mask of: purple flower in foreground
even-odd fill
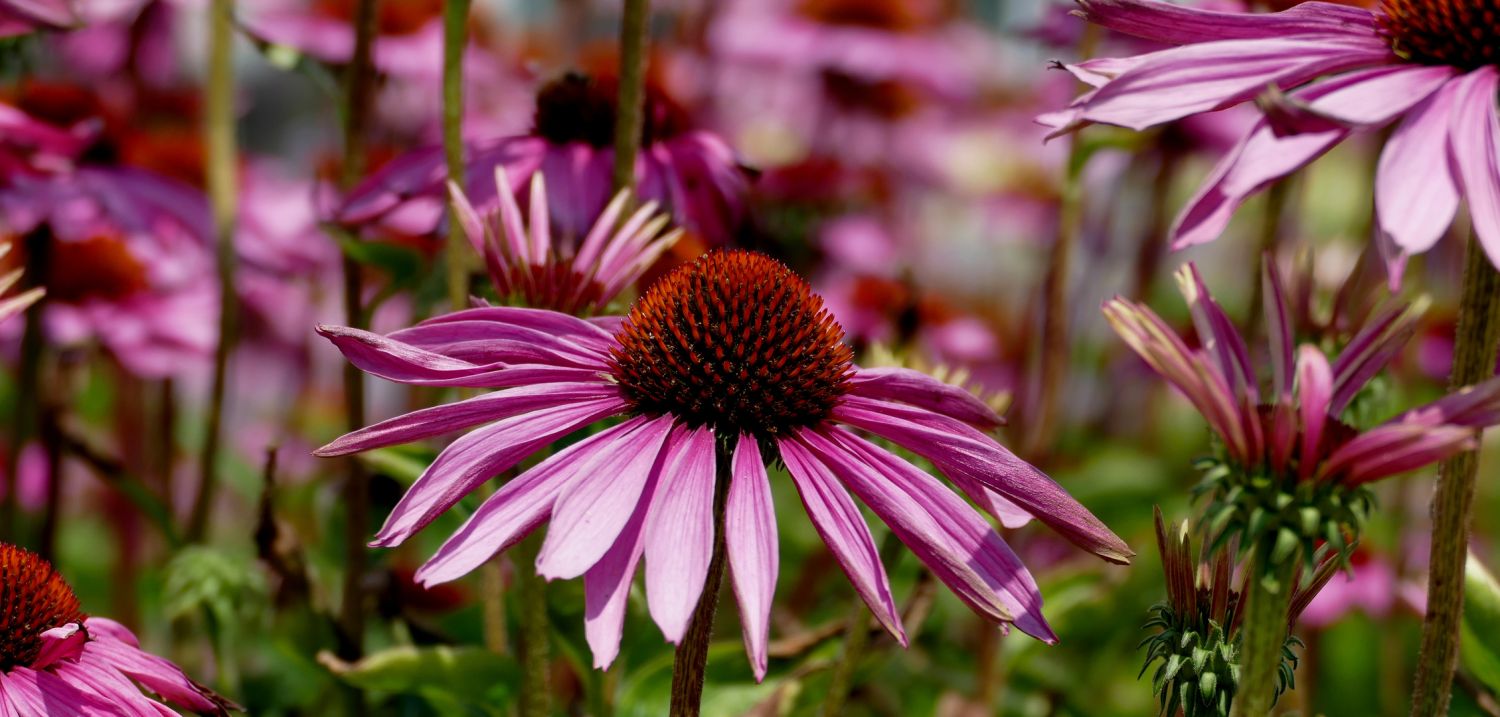
[[[585,320],[546,310],[483,307],[449,314],[385,336],[343,327],[319,327],[357,367],[384,378],[409,384],[505,389],[396,417],[347,435],[320,449],[322,455],[340,455],[431,437],[484,424],[446,447],[397,505],[373,545],[398,546],[473,489],[545,446],[606,417],[625,419],[572,444],[507,483],[484,503],[416,575],[428,586],[461,577],[544,523],[551,522],[535,568],[548,579],[584,577],[587,635],[597,666],[608,666],[618,652],[628,588],[643,556],[649,612],[670,642],[681,640],[703,588],[715,540],[716,463],[733,473],[725,501],[725,542],[748,651],[758,676],[765,675],[769,610],[778,569],[776,524],[766,464],[778,457],[785,463],[812,522],[880,623],[904,644],[903,628],[869,529],[847,491],[851,490],[974,611],[1050,642],[1056,638],[1041,615],[1037,584],[987,520],[935,478],[855,431],[870,432],[923,456],[981,506],[1002,495],[1077,544],[1113,562],[1128,562],[1130,548],[1052,480],[1005,449],[984,433],[1001,419],[970,394],[912,370],[855,368],[841,330],[803,280],[775,260],[745,251],[708,253],[656,282],[624,316]]]
[[[1271,393],[1263,398],[1246,343],[1208,291],[1195,267],[1189,263],[1177,276],[1203,347],[1192,350],[1163,320],[1145,306],[1117,298],[1104,304],[1105,315],[1120,336],[1200,411],[1222,443],[1222,460],[1214,461],[1201,489],[1212,494],[1208,526],[1221,540],[1240,534],[1246,547],[1259,547],[1277,563],[1299,554],[1310,563],[1316,542],[1326,540],[1342,552],[1348,547],[1345,531],[1358,531],[1369,505],[1360,488],[1370,482],[1420,468],[1474,447],[1480,429],[1500,422],[1500,378],[1492,379],[1411,410],[1362,432],[1339,419],[1364,385],[1389,363],[1414,334],[1414,313],[1400,305],[1376,314],[1349,342],[1330,365],[1322,351],[1308,344],[1295,351],[1283,284],[1273,262],[1268,260],[1263,278],[1270,339]]]
[[[186,676],[175,664],[142,650],[132,632],[115,621],[84,615],[73,591],[47,561],[26,550],[0,542],[0,713],[11,715],[67,715],[94,716],[175,714],[158,699],[198,713],[221,715],[237,707]],[[155,694],[144,694],[137,684]]]
[[[1461,197],[1467,201],[1474,229],[1492,262],[1500,266],[1500,121],[1496,105],[1500,74],[1500,25],[1488,0],[1384,0],[1381,11],[1312,1],[1279,13],[1247,14],[1193,9],[1155,0],[1079,0],[1084,17],[1109,29],[1180,47],[1130,57],[1092,59],[1067,68],[1094,88],[1064,110],[1039,119],[1061,133],[1094,122],[1139,129],[1261,98],[1268,99],[1268,112],[1221,162],[1175,222],[1171,236],[1178,247],[1206,242],[1219,235],[1244,199],[1317,158],[1359,129],[1377,128],[1400,120],[1380,156],[1374,185],[1379,234],[1397,281],[1407,256],[1428,250],[1448,231]]]
[[[503,167],[496,167],[495,183],[499,190],[499,209],[490,216],[497,220],[487,223],[455,183],[448,183],[456,214],[468,239],[483,257],[489,274],[500,296],[519,298],[526,306],[548,309],[574,315],[599,311],[635,281],[682,236],[680,229],[662,233],[669,219],[656,213],[656,203],[648,202],[620,223],[630,196],[627,190],[619,191],[585,236],[575,244],[554,238],[543,175],[532,174],[528,220],[523,224],[521,212]]]
[[[560,233],[577,236],[587,231],[607,204],[612,191],[615,79],[569,74],[546,85],[537,95],[533,133],[466,142],[466,195],[483,211],[493,211],[499,204],[494,178],[496,169],[503,168],[510,179],[522,184],[540,172],[551,186],[550,211]],[[682,226],[718,246],[728,242],[741,225],[749,179],[729,145],[713,133],[692,128],[685,111],[670,100],[656,83],[648,83],[644,134],[636,169],[638,196],[659,202]],[[351,191],[335,217],[343,224],[358,225],[401,217],[415,227],[438,228],[447,175],[442,146],[431,146],[412,151],[390,162]]]

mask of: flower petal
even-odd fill
[[[1449,154],[1467,202],[1474,232],[1493,264],[1500,267],[1500,118],[1497,114],[1496,100],[1497,88],[1500,84],[1500,69],[1486,65],[1458,79],[1449,133]]]
[[[900,616],[891,593],[887,576],[867,524],[849,495],[826,466],[806,446],[794,439],[783,439],[778,442],[780,453],[798,490],[810,520],[850,580],[856,591],[883,627],[905,647],[907,642]]]
[[[391,548],[402,543],[481,484],[514,465],[546,444],[593,422],[620,412],[624,405],[623,399],[616,397],[575,403],[545,411],[512,416],[464,435],[444,449],[398,502],[371,545]]]
[[[648,485],[626,525],[604,556],[584,573],[585,605],[585,631],[596,669],[607,669],[618,655],[631,585],[645,547],[643,527],[658,485]],[[653,481],[660,479],[659,473],[653,476]]]
[[[1299,410],[1302,426],[1301,464],[1300,471],[1303,478],[1310,477],[1319,462],[1324,429],[1330,417],[1329,404],[1332,393],[1332,383],[1331,370],[1323,353],[1314,346],[1304,345],[1299,348],[1296,383],[1299,400]]]
[[[725,504],[725,540],[733,587],[740,610],[743,636],[749,658],[758,682],[764,679],[767,668],[769,619],[779,568],[778,543],[775,512],[768,475],[755,437],[742,433],[737,440],[732,466],[732,478]]]
[[[1234,39],[1252,39],[1312,36],[1345,36],[1376,39],[1378,30],[1373,15],[1364,8],[1328,2],[1304,2],[1284,11],[1269,13],[1213,10],[1154,0],[1078,0],[1082,16],[1089,21],[1119,32],[1166,44],[1179,45]]]
[[[674,419],[667,416],[649,421],[633,432],[618,438],[594,453],[577,471],[578,477],[569,483],[558,496],[549,530],[537,560],[537,572],[549,579],[570,579],[580,576],[601,559],[617,539],[632,515],[653,472]]]
[[[714,503],[716,476],[715,437],[709,429],[678,427],[666,442],[656,493],[645,528],[646,590],[649,612],[669,642],[677,644],[685,633],[704,587],[714,550]]]
[[[1405,256],[1420,253],[1431,248],[1448,231],[1457,210],[1459,196],[1453,167],[1448,154],[1449,121],[1459,83],[1449,82],[1410,111],[1388,140],[1380,156],[1375,181],[1375,207],[1380,230]]]
[[[854,393],[874,398],[900,401],[940,413],[982,428],[991,428],[999,425],[1004,421],[995,411],[967,390],[944,382],[919,371],[898,367],[858,368],[849,381]]]
[[[952,418],[898,404],[855,396],[846,396],[833,412],[834,419],[885,438],[926,458],[946,475],[959,475],[982,484],[1013,502],[1075,544],[1111,562],[1126,564],[1134,554],[1124,542],[1050,478],[977,430]]]
[[[808,444],[839,477],[955,594],[975,611],[994,622],[1013,622],[1022,630],[1048,643],[1057,641],[1041,613],[1042,600],[1039,589],[1019,559],[986,521],[941,483],[909,463],[841,429],[833,427],[828,438],[808,430],[799,431],[799,439]]]
[[[345,435],[314,452],[320,456],[339,456],[419,440],[526,413],[567,406],[576,402],[594,401],[620,396],[618,388],[606,383],[548,383],[512,388],[485,394],[472,398],[419,410],[379,422]]]

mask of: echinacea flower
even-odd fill
[[[1140,644],[1148,649],[1140,675],[1160,660],[1152,681],[1163,716],[1228,717],[1239,686],[1240,662],[1239,642],[1245,607],[1247,572],[1235,580],[1231,551],[1221,550],[1210,556],[1207,551],[1195,556],[1189,523],[1167,526],[1159,507],[1155,512],[1156,537],[1167,585],[1167,599],[1153,607],[1146,628],[1158,630]],[[1293,686],[1294,671],[1299,660],[1292,648],[1303,646],[1289,631],[1337,570],[1337,561],[1330,555],[1316,566],[1305,585],[1300,580],[1289,602],[1285,636],[1275,694]]]
[[[236,706],[191,679],[172,662],[142,650],[135,636],[124,626],[110,619],[86,616],[71,588],[46,560],[17,546],[0,543],[0,712],[9,715],[63,715],[94,716],[174,714],[163,702],[203,714],[223,715]]]
[[[1378,312],[1348,343],[1332,362],[1314,345],[1294,347],[1282,282],[1273,262],[1267,261],[1263,277],[1270,344],[1271,391],[1264,396],[1246,343],[1208,291],[1195,267],[1189,263],[1176,275],[1190,308],[1202,348],[1192,349],[1150,308],[1118,298],[1105,303],[1104,313],[1118,334],[1150,365],[1188,399],[1205,418],[1221,443],[1220,457],[1206,462],[1208,472],[1199,490],[1211,496],[1207,526],[1219,542],[1238,537],[1271,565],[1285,566],[1298,559],[1310,563],[1318,542],[1327,540],[1346,560],[1351,533],[1356,537],[1369,509],[1368,483],[1423,467],[1475,447],[1480,429],[1500,422],[1500,377],[1469,387],[1361,431],[1339,419],[1364,387],[1414,335],[1414,315],[1404,305]]]
[[[532,133],[466,142],[466,194],[481,211],[492,211],[500,204],[494,180],[496,168],[503,168],[526,202],[525,189],[532,174],[543,174],[552,190],[548,202],[555,227],[564,235],[580,236],[591,227],[611,196],[616,89],[616,78],[571,73],[547,84],[538,92]],[[637,193],[641,199],[656,201],[682,226],[718,246],[731,240],[744,218],[744,198],[750,180],[729,145],[713,133],[693,127],[686,113],[656,83],[648,83],[642,142],[636,168]],[[339,222],[354,226],[380,222],[397,212],[414,215],[426,208],[426,230],[437,230],[447,174],[442,146],[429,146],[396,158],[353,189],[336,215]]]
[[[1139,129],[1265,97],[1268,112],[1220,163],[1173,225],[1172,236],[1178,247],[1215,239],[1245,198],[1309,163],[1358,130],[1381,127],[1399,121],[1381,153],[1374,182],[1378,229],[1396,279],[1407,256],[1428,250],[1447,232],[1462,197],[1467,203],[1474,230],[1493,263],[1500,264],[1500,118],[1496,105],[1500,79],[1500,25],[1488,0],[1383,0],[1380,10],[1309,1],[1282,12],[1263,14],[1201,10],[1154,0],[1078,0],[1084,17],[1107,28],[1178,47],[1130,57],[1092,59],[1067,68],[1094,88],[1063,111],[1041,118],[1061,133],[1094,122]]]
[[[934,477],[859,433],[868,432],[922,455],[981,506],[1001,494],[1080,546],[1116,563],[1129,561],[1130,549],[1053,481],[985,434],[1000,418],[971,394],[911,370],[856,368],[840,328],[802,279],[778,262],[757,253],[720,250],[679,267],[650,287],[625,316],[584,320],[556,312],[518,308],[478,308],[441,316],[386,336],[344,327],[319,327],[359,369],[390,380],[417,385],[504,389],[393,418],[343,436],[319,451],[324,455],[342,455],[478,427],[444,449],[393,510],[373,545],[397,546],[485,481],[547,445],[607,417],[624,420],[577,441],[503,485],[417,573],[429,586],[463,576],[547,521],[550,525],[535,567],[547,579],[584,577],[586,633],[598,667],[608,666],[618,652],[626,601],[637,565],[644,558],[648,611],[671,643],[682,638],[703,588],[714,546],[716,476],[727,470],[723,534],[749,655],[758,677],[766,670],[768,618],[778,567],[776,523],[766,463],[779,459],[786,465],[813,524],[879,622],[904,644],[904,631],[869,529],[848,492],[852,490],[964,602],[991,621],[1009,623],[1047,642],[1056,639],[1040,613],[1041,595],[1025,568],[984,518]]]
[[[681,229],[663,233],[669,218],[656,214],[656,203],[648,202],[622,221],[630,192],[619,191],[585,236],[577,242],[559,241],[553,235],[544,176],[532,174],[528,219],[524,222],[503,166],[495,168],[500,207],[486,223],[457,185],[449,182],[455,213],[468,239],[484,259],[489,274],[500,296],[519,298],[523,305],[576,315],[598,311],[639,278],[681,235]]]

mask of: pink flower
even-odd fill
[[[1493,262],[1500,264],[1500,120],[1495,103],[1500,81],[1500,27],[1480,17],[1490,7],[1481,0],[1460,0],[1451,4],[1388,0],[1379,11],[1312,1],[1275,14],[1246,14],[1193,9],[1155,0],[1079,0],[1084,16],[1108,28],[1177,47],[1132,57],[1092,59],[1067,68],[1093,89],[1064,110],[1039,119],[1061,133],[1095,122],[1139,129],[1268,97],[1271,109],[1221,162],[1176,221],[1171,234],[1177,247],[1210,241],[1221,233],[1236,208],[1249,196],[1316,159],[1356,131],[1399,122],[1382,152],[1376,174],[1375,197],[1379,235],[1396,281],[1408,256],[1428,250],[1447,232],[1462,198],[1467,201],[1475,232]]]
[[[500,296],[519,298],[527,306],[577,315],[599,311],[639,278],[681,237],[680,229],[662,233],[669,219],[655,213],[656,205],[650,201],[621,222],[630,193],[619,191],[585,236],[579,241],[559,241],[552,234],[545,184],[542,174],[532,174],[529,217],[525,225],[504,169],[497,166],[495,179],[500,200],[494,221],[486,223],[459,188],[450,182],[455,212],[469,240],[481,255]]]
[[[560,450],[500,488],[417,573],[429,586],[463,576],[547,521],[551,523],[535,567],[547,579],[584,577],[586,634],[598,667],[608,666],[617,655],[630,583],[643,556],[648,609],[669,642],[681,640],[703,587],[715,545],[714,504],[719,465],[731,474],[724,506],[727,555],[751,661],[759,677],[766,669],[768,620],[778,569],[776,524],[766,463],[782,459],[812,522],[882,626],[904,643],[904,630],[870,531],[848,492],[852,490],[957,596],[979,614],[1050,642],[1056,638],[1040,613],[1041,595],[1024,566],[984,518],[936,478],[863,436],[863,430],[926,457],[962,491],[983,506],[1002,495],[1082,547],[1116,563],[1129,560],[1130,549],[1053,481],[986,435],[1000,418],[970,394],[912,370],[856,368],[840,328],[801,279],[776,261],[750,252],[720,251],[679,268],[648,289],[625,316],[583,320],[555,312],[514,308],[480,308],[442,316],[385,336],[343,327],[319,327],[358,368],[390,380],[417,385],[481,387],[505,390],[392,418],[337,439],[319,453],[342,455],[482,426],[450,444],[404,496],[374,539],[377,547],[401,544],[479,485],[541,448],[607,417],[625,419]]]
[[[615,80],[611,77],[593,78],[571,73],[547,85],[538,93],[534,129],[529,135],[501,137],[466,143],[466,193],[480,211],[493,211],[499,206],[494,181],[496,167],[504,169],[519,191],[518,201],[527,202],[526,185],[533,174],[542,173],[552,190],[549,200],[550,213],[561,234],[579,237],[590,228],[610,198],[613,155]],[[648,91],[647,121],[636,172],[639,197],[656,201],[680,223],[716,245],[729,242],[743,221],[748,178],[731,148],[714,134],[690,127],[685,112],[659,91]],[[442,148],[434,145],[398,157],[355,188],[337,214],[338,221],[353,225],[384,221],[398,214],[433,232],[440,219],[446,169]]]
[[[0,654],[0,712],[16,715],[68,715],[95,716],[172,714],[163,702],[204,714],[222,715],[237,707],[185,675],[175,664],[142,650],[133,633],[116,621],[84,615],[71,588],[47,561],[24,549],[0,542]]]
[[[62,29],[77,25],[79,19],[71,2],[67,0],[0,0],[0,37],[7,37],[25,34],[44,29]]]

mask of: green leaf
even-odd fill
[[[1492,689],[1500,691],[1500,583],[1471,553],[1468,558],[1465,576],[1465,598],[1461,648],[1463,661],[1467,669]]]
[[[426,647],[402,646],[379,651],[351,664],[325,659],[325,663],[339,678],[354,686],[368,691],[423,695],[435,704],[466,703],[503,704],[510,685],[518,684],[519,669],[514,660],[477,646],[440,646]]]

